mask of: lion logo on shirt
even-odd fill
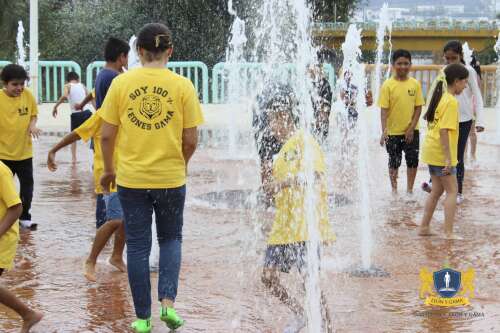
[[[162,106],[161,101],[159,97],[155,95],[147,95],[142,98],[142,99],[140,107],[140,113],[149,120],[152,120],[156,118],[161,114],[162,110]]]
[[[410,88],[412,89],[408,89],[408,95],[412,97],[414,97],[416,94],[416,89]]]

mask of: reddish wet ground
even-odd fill
[[[458,210],[456,232],[464,237],[464,241],[446,241],[438,237],[422,238],[416,235],[416,225],[420,222],[425,195],[418,190],[413,199],[391,197],[386,172],[386,153],[374,144],[370,154],[372,217],[374,234],[373,264],[391,275],[383,278],[365,278],[351,277],[348,272],[360,262],[359,233],[355,194],[341,192],[338,177],[331,176],[332,192],[350,200],[340,201],[331,214],[332,224],[337,234],[337,242],[325,251],[321,286],[326,292],[337,332],[500,332],[500,281],[498,270],[500,263],[500,170],[500,146],[480,144],[478,157],[480,164],[467,174],[465,186],[466,201]],[[185,224],[183,262],[177,307],[186,320],[185,332],[280,332],[292,317],[290,311],[264,290],[259,277],[265,241],[262,230],[270,214],[244,208],[234,203],[258,184],[258,172],[254,162],[225,160],[223,151],[205,148],[199,150],[191,164]],[[95,232],[93,186],[87,161],[71,166],[68,150],[59,153],[60,169],[51,175],[45,167],[45,154],[56,138],[44,137],[36,144],[35,163],[35,196],[32,215],[40,224],[38,232],[22,232],[15,269],[2,277],[1,282],[30,304],[45,313],[45,319],[33,332],[128,332],[128,326],[134,315],[126,274],[119,273],[106,263],[109,249],[102,255],[98,265],[98,283],[88,283],[82,275],[82,265]],[[472,267],[476,270],[476,296],[468,307],[448,309],[427,308],[419,298],[419,269],[426,266],[431,271],[440,270],[446,261],[455,269],[462,270]],[[0,332],[18,332],[19,322],[15,314],[0,306]],[[441,231],[443,212],[440,204],[433,225],[435,231]],[[210,192],[223,192],[233,189],[231,202]],[[167,332],[165,328],[154,315],[154,332]],[[417,184],[429,177],[423,166],[418,175]],[[205,199],[215,197],[223,201],[214,206]],[[480,314],[473,318],[463,318],[465,312]],[[405,177],[402,173],[400,188],[405,187]],[[331,162],[331,169],[335,170],[336,162]]]

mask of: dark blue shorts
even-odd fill
[[[289,273],[292,268],[295,267],[297,268],[299,272],[302,272],[306,264],[306,257],[307,251],[305,242],[300,242],[296,243],[287,244],[279,245],[268,245],[266,250],[264,262],[264,268],[275,268],[279,270],[284,273]]]
[[[88,110],[87,110],[79,112],[75,112],[71,114],[71,131],[73,131],[80,126],[88,119],[92,116],[92,112]]]

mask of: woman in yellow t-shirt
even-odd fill
[[[158,241],[160,247],[158,292],[161,303],[160,318],[172,331],[185,323],[176,313],[173,306],[176,297],[181,261],[181,246],[187,165],[197,146],[197,127],[204,122],[197,93],[191,81],[167,69],[166,65],[173,52],[171,31],[164,24],[152,23],[144,26],[138,34],[136,48],[143,67],[130,70],[114,79],[101,108],[101,116],[103,120],[101,140],[104,164],[104,170],[101,182],[104,192],[109,192],[111,184],[118,184],[118,195],[123,209],[126,235],[129,282],[137,318],[131,326],[137,332],[146,333],[151,331],[151,291],[148,259],[150,255],[152,243],[151,222],[155,211]],[[113,162],[115,139],[118,158],[116,177]]]
[[[22,213],[22,206],[21,201],[16,191],[12,173],[4,163],[0,161],[0,277],[5,270],[12,268],[17,246],[19,235],[19,228],[18,219]],[[4,287],[0,286],[0,303],[17,312],[23,320],[23,324],[21,332],[27,332],[42,319],[43,314],[31,309],[15,296],[14,294]]]
[[[444,235],[446,239],[461,239],[453,233],[453,226],[456,209],[458,188],[456,175],[457,171],[457,152],[459,125],[459,106],[456,97],[466,88],[469,72],[462,64],[450,64],[444,70],[445,76],[436,86],[424,118],[428,124],[428,128],[425,138],[422,151],[422,161],[428,164],[433,186],[430,194],[426,201],[424,214],[418,235],[425,236],[431,235],[430,228],[430,223],[438,201],[442,194],[446,192],[444,207],[445,212]]]

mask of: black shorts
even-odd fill
[[[289,273],[292,267],[296,267],[301,273],[306,264],[306,257],[307,251],[305,242],[300,242],[296,243],[287,244],[279,245],[268,245],[266,250],[264,262],[264,268],[275,268],[279,270],[284,273]]]
[[[88,110],[87,110],[79,112],[75,112],[71,114],[71,131],[73,131],[80,126],[88,119],[92,116],[92,112]]]
[[[274,156],[274,155],[278,154],[281,149],[283,145],[283,144],[278,141],[275,137],[271,136],[263,136],[258,144],[258,151],[261,162],[262,163],[266,161],[272,161]]]
[[[413,141],[410,143],[406,143],[404,135],[390,135],[386,143],[386,148],[389,155],[389,169],[397,169],[401,166],[402,158],[402,153],[404,150],[405,156],[406,164],[408,168],[417,168],[419,160],[419,131],[415,129]]]

